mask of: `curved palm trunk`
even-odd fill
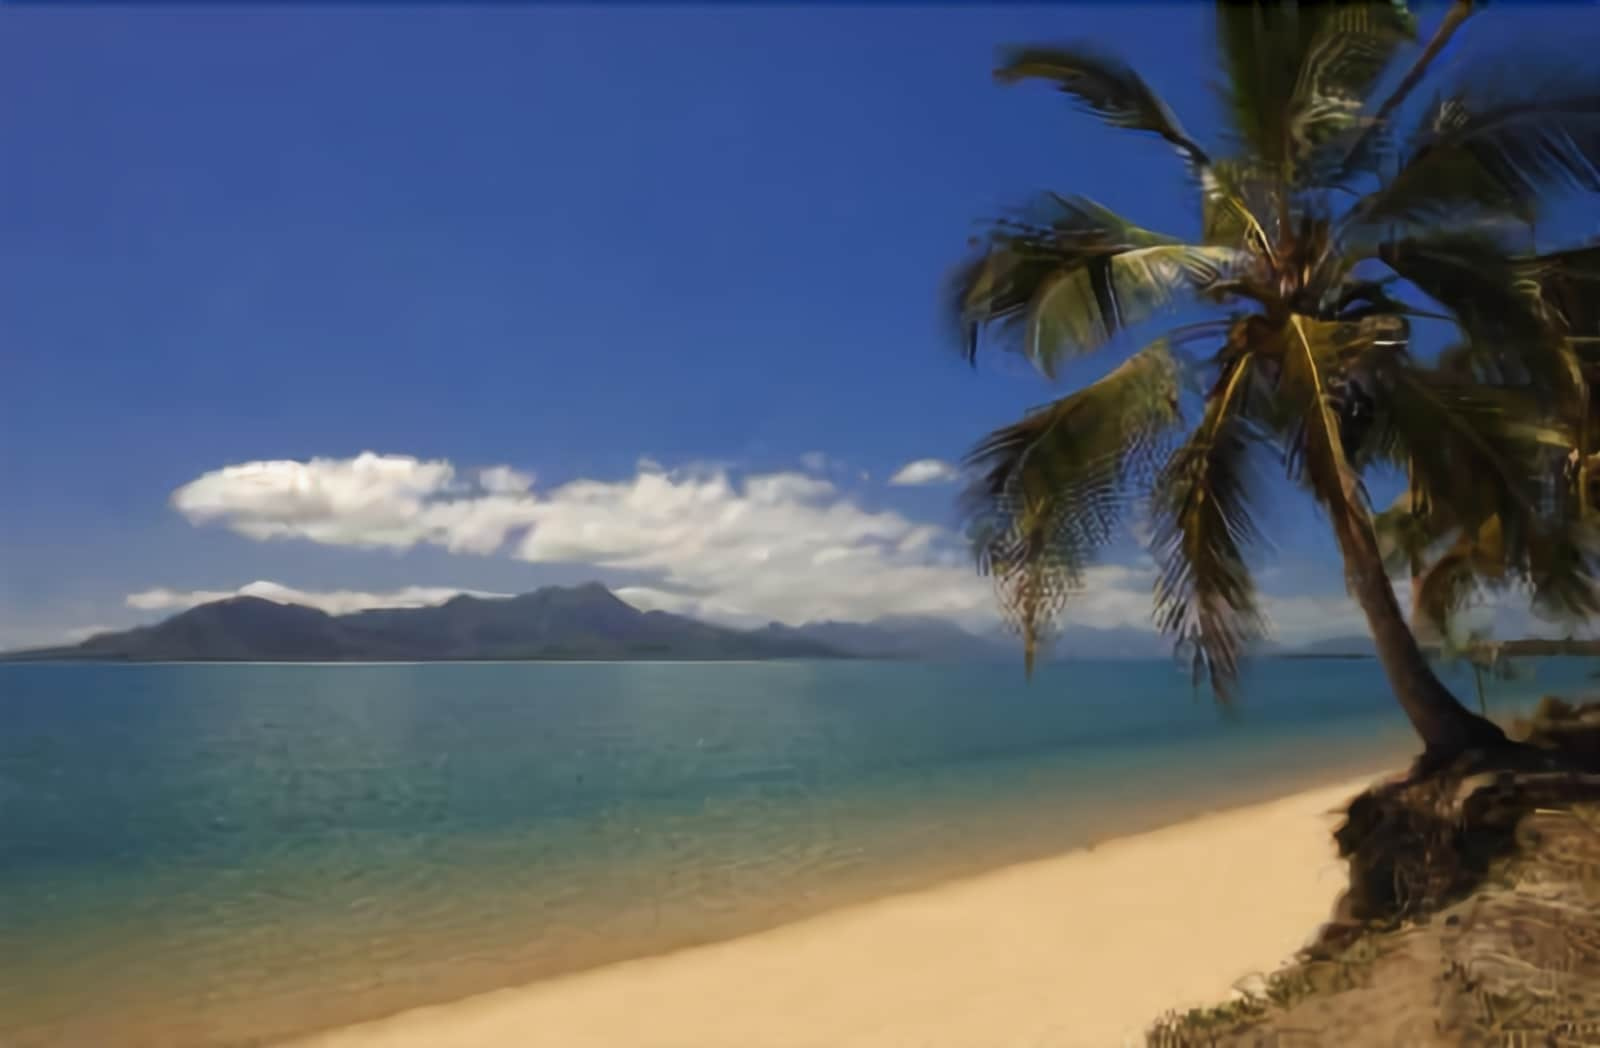
[[[1358,503],[1341,512],[1334,512],[1333,527],[1343,556],[1349,590],[1363,609],[1376,645],[1378,658],[1403,709],[1431,757],[1448,756],[1468,749],[1505,744],[1506,738],[1498,726],[1466,709],[1435,675],[1404,618],[1386,574],[1372,526]]]

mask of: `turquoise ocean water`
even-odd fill
[[[1408,735],[1372,661],[1263,659],[1251,668],[1236,716],[1223,716],[1168,662],[1084,661],[1049,665],[1028,685],[1016,666],[875,663],[274,665],[0,665],[0,1045],[250,1045],[609,961],[727,937],[849,902],[931,883],[1349,774],[1397,766],[1410,750]],[[1587,692],[1592,660],[1544,660],[1528,679],[1493,685],[1493,712],[1509,713],[1544,692]]]

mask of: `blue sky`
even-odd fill
[[[975,438],[1053,393],[1014,361],[965,368],[938,322],[937,292],[977,221],[1045,187],[1084,193],[1155,228],[1192,233],[1198,221],[1181,169],[1163,143],[1104,128],[1044,89],[998,89],[988,77],[997,44],[1087,36],[1116,46],[1207,140],[1218,131],[1209,7],[852,8],[813,8],[252,10],[6,10],[0,43],[0,481],[0,648],[139,621],[258,580],[354,602],[415,587],[510,592],[597,576],[647,602],[735,620],[927,610],[976,621],[986,615],[953,537],[955,487],[887,483],[907,462],[957,459]],[[1263,576],[1289,635],[1352,626],[1331,548],[1313,511],[1285,499],[1268,518],[1279,545]],[[1148,581],[1128,543],[1080,621],[1143,621]],[[1468,26],[1481,40],[1548,30],[1574,15],[1499,6]]]

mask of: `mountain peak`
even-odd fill
[[[308,617],[329,618],[326,612],[310,607],[253,595],[238,595],[207,603],[197,605],[178,614],[177,618],[199,614],[206,615],[257,615],[271,617]]]

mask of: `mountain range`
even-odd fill
[[[720,627],[662,611],[644,612],[626,603],[597,582],[573,587],[548,587],[510,598],[484,598],[462,595],[436,606],[368,610],[335,616],[313,608],[250,597],[236,597],[200,605],[155,624],[121,632],[97,634],[77,646],[15,653],[8,658],[57,658],[150,661],[216,660],[221,661],[354,661],[578,659],[745,659],[834,657],[839,653],[804,637],[780,638]]]
[[[1020,658],[1018,641],[1001,630],[976,635],[948,621],[930,617],[890,616],[863,623],[827,621],[791,626],[775,623],[752,631],[723,627],[664,611],[643,611],[623,601],[598,582],[570,587],[547,587],[512,598],[487,598],[462,595],[436,606],[368,610],[340,615],[254,597],[236,597],[200,605],[152,625],[96,635],[77,645],[0,654],[6,660],[239,661],[365,661],[627,659],[717,660],[855,658],[936,661],[1013,661]],[[1145,658],[1168,656],[1171,644],[1152,632],[1128,627],[1097,628],[1074,626],[1052,645],[1052,657]],[[1363,637],[1328,641],[1300,654],[1368,654],[1372,647]],[[1261,654],[1286,654],[1276,647]]]

